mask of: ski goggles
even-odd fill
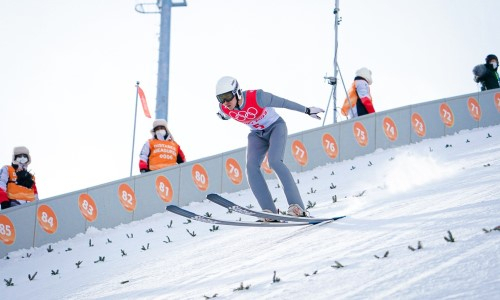
[[[217,96],[218,102],[222,104],[230,101],[235,97],[236,93],[232,91],[228,91],[228,92],[218,95]]]

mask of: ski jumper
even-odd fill
[[[242,104],[238,109],[232,110],[228,110],[225,106],[220,104],[220,110],[226,115],[237,121],[245,124],[249,126],[251,130],[248,135],[247,158],[246,169],[248,182],[253,193],[258,201],[261,208],[278,213],[269,189],[260,168],[267,151],[268,157],[269,165],[275,172],[281,182],[288,204],[296,204],[305,210],[303,202],[300,194],[291,173],[283,161],[287,137],[287,127],[285,122],[276,112],[272,107],[284,108],[304,113],[307,108],[302,105],[260,90],[251,90],[243,92]]]

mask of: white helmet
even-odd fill
[[[229,92],[232,92],[233,95],[237,95],[239,99],[240,97],[241,99],[242,91],[237,80],[233,77],[229,76],[225,76],[221,78],[220,78],[216,86],[216,96]]]
[[[355,75],[363,78],[367,81],[369,85],[371,85],[373,81],[372,80],[372,74],[371,70],[368,69],[364,67],[356,71]]]

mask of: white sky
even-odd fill
[[[0,164],[10,164],[13,146],[24,145],[30,149],[33,160],[31,170],[35,173],[41,199],[127,177],[130,170],[136,80],[140,81],[153,114],[155,109],[160,14],[139,14],[134,9],[139,0],[44,0],[2,0],[0,4],[0,93],[2,116],[0,120]],[[308,106],[327,107],[331,88],[322,78],[326,73],[333,75],[334,31],[334,0],[298,1],[276,0],[272,1],[188,0],[188,6],[172,8],[169,108],[169,127],[190,161],[246,146],[247,127],[233,121],[223,122],[216,118],[215,82],[223,75],[236,76],[244,89],[262,89]],[[350,85],[355,71],[364,65],[373,71],[372,97],[377,111],[478,91],[478,87],[472,80],[471,69],[490,53],[500,54],[500,40],[498,36],[498,15],[500,2],[496,0],[434,0],[412,1],[388,0],[340,0],[340,14],[338,62],[346,85]],[[279,110],[293,133],[320,126],[323,122],[289,111]],[[137,159],[140,148],[148,138],[152,120],[145,118],[139,106],[133,174],[138,174]],[[341,106],[344,96],[343,87],[339,84],[338,97]],[[326,124],[334,123],[330,110]]]
[[[317,203],[309,212],[318,217],[344,215],[348,217],[336,222],[316,227],[254,228],[223,226],[211,233],[212,225],[195,221],[185,225],[186,219],[168,212],[160,213],[141,221],[101,230],[92,227],[73,238],[51,244],[52,252],[48,252],[49,245],[11,252],[8,259],[0,259],[0,294],[3,299],[57,299],[145,299],[194,300],[217,294],[216,299],[475,299],[497,299],[500,292],[500,254],[499,231],[483,232],[500,225],[498,214],[500,210],[500,125],[463,132],[439,139],[425,140],[417,144],[377,152],[340,163],[328,164],[307,172],[294,174],[305,203],[309,201]],[[186,207],[200,214],[210,213],[216,218],[234,220],[256,220],[246,215],[228,214],[226,209],[207,201]],[[258,206],[249,189],[224,196],[242,205]],[[280,209],[287,207],[282,189],[276,188],[278,181],[271,179],[268,183]],[[443,240],[449,230],[455,239],[453,244]],[[419,240],[423,248],[412,252],[407,246],[417,247]],[[272,283],[274,271],[281,282]],[[242,284],[250,289],[234,292]],[[13,286],[7,287],[4,280],[12,279]],[[345,268],[331,268],[338,262]],[[28,276],[36,273],[35,280],[29,281]],[[388,251],[387,258],[375,259],[375,255],[382,257]],[[192,238],[186,230],[197,235]],[[338,201],[333,203],[334,194]]]

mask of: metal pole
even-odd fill
[[[132,176],[133,164],[134,153],[135,141],[136,122],[137,115],[138,97],[139,81],[137,81],[136,86],[136,98],[135,109],[134,118],[133,135],[132,152],[131,156],[130,173],[130,177]]]
[[[171,0],[162,0],[161,11],[160,39],[159,48],[158,76],[157,77],[157,91],[155,115],[157,119],[164,119],[168,121],[168,102],[169,80],[169,67],[170,43],[171,8],[172,6]]]
[[[339,16],[338,11],[339,13],[339,0],[336,0],[335,3],[334,15],[335,15],[335,38],[334,59],[334,71],[335,85],[333,86],[333,90],[332,94],[333,98],[333,113],[334,117],[333,122],[334,124],[337,123],[337,106],[336,89],[337,85],[336,83],[338,68],[337,61],[338,39],[338,34]]]
[[[186,0],[179,2],[172,2],[172,0],[157,0],[157,3],[145,3],[137,4],[135,10],[140,13],[161,13],[160,35],[159,39],[160,43],[159,48],[158,74],[157,79],[157,91],[155,115],[156,119],[164,119],[168,121],[168,102],[169,80],[169,68],[170,46],[171,9],[172,7],[181,6],[187,6]],[[157,8],[154,10],[150,8],[153,6]]]

